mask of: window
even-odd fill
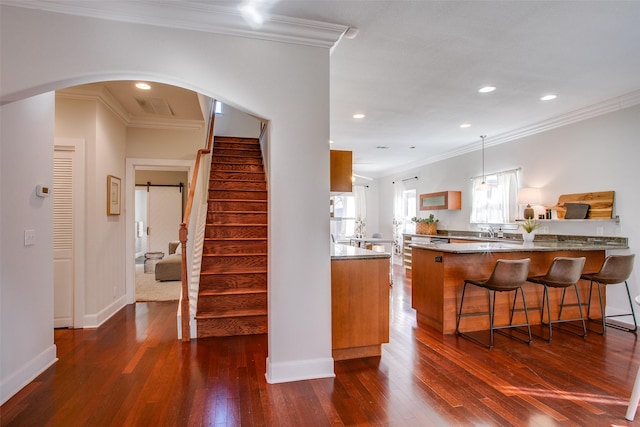
[[[417,193],[415,188],[410,190],[404,190],[402,200],[402,218],[405,225],[405,231],[414,231],[412,230],[407,230],[407,225],[413,224],[410,218],[416,217],[417,207]]]
[[[216,108],[215,113],[217,115],[222,115],[223,113],[223,105],[219,100],[216,104]]]
[[[356,219],[355,214],[355,197],[351,195],[338,195],[333,196],[334,204],[334,216],[331,222],[331,232],[337,240],[342,240],[350,236],[353,236],[355,232],[355,223]]]
[[[504,224],[514,221],[517,215],[518,208],[517,203],[518,179],[517,170],[513,170],[484,176],[485,185],[482,186],[483,177],[477,177],[472,179],[472,206],[470,222],[484,224]]]

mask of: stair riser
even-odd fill
[[[217,255],[230,254],[266,254],[268,250],[267,240],[258,241],[244,240],[227,241],[222,240],[220,241],[204,241],[203,253],[209,255],[213,254]]]
[[[231,225],[227,226],[223,225],[208,226],[205,230],[205,238],[267,238],[267,225],[251,226],[235,226]]]
[[[237,274],[202,274],[200,280],[200,291],[215,290],[241,289],[260,290],[267,290],[267,273],[239,273]]]
[[[209,190],[209,199],[229,199],[258,200],[267,200],[267,191],[260,190],[256,191],[250,191],[228,190]]]
[[[245,269],[253,271],[258,270],[267,270],[267,255],[233,256],[221,256],[203,255],[202,260],[202,272],[239,272]]]
[[[256,158],[261,158],[262,156],[261,152],[258,148],[257,150],[253,149],[225,148],[227,147],[216,147],[213,151],[213,157],[226,156],[234,156]]]
[[[266,293],[233,295],[200,295],[198,301],[198,313],[210,313],[214,314],[220,311],[243,310],[256,310],[260,309],[266,312],[267,306],[267,298]]]
[[[252,211],[263,212],[267,212],[268,206],[267,201],[254,201],[236,200],[220,201],[208,201],[208,211],[240,211],[245,212]]]
[[[267,224],[268,218],[267,213],[256,213],[252,212],[244,213],[234,213],[212,212],[207,212],[207,224],[217,225],[232,224],[236,225],[241,224]]]
[[[209,185],[210,190],[266,190],[266,181],[238,181],[216,180],[211,179]]]
[[[214,149],[220,148],[243,149],[252,150],[256,150],[260,151],[260,144],[257,142],[248,143],[238,142],[230,142],[216,141],[214,145]]]
[[[251,157],[227,156],[212,156],[212,162],[229,163],[241,164],[245,164],[262,165],[262,159],[259,157],[255,158]]]
[[[255,316],[240,318],[214,319],[197,319],[197,334],[198,338],[213,336],[226,336],[245,335],[262,334],[267,333],[267,316]]]
[[[239,171],[260,172],[264,171],[263,165],[247,164],[221,163],[216,162],[212,162],[211,167],[211,171]]]
[[[265,182],[265,175],[263,171],[257,172],[235,171],[211,171],[210,179],[229,180],[237,180],[252,181]]]
[[[231,143],[257,144],[259,144],[259,138],[246,137],[226,136],[214,136],[214,146],[218,144]]]

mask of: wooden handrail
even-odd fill
[[[188,227],[199,173],[201,158],[206,154],[210,153],[212,148],[214,131],[215,113],[218,101],[214,99],[208,133],[206,148],[198,150],[197,154],[190,187],[182,223],[180,225],[179,236],[182,252],[181,272],[182,290],[181,320],[182,341],[186,342],[190,341],[190,329],[189,325],[190,317],[190,303],[187,268],[187,253]]]

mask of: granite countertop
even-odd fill
[[[354,246],[342,244],[331,244],[331,260],[365,259],[390,258],[390,253],[378,252],[372,250],[364,249]]]
[[[628,249],[627,243],[611,242],[577,242],[555,241],[545,241],[529,243],[524,243],[521,241],[504,241],[500,242],[492,241],[488,242],[458,243],[419,243],[411,244],[409,247],[449,253],[472,253],[495,252],[524,252],[561,251],[565,250],[578,251],[606,250],[621,249]]]

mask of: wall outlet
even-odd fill
[[[31,229],[30,229],[24,231],[24,246],[28,246],[35,245],[36,241],[35,230]]]

